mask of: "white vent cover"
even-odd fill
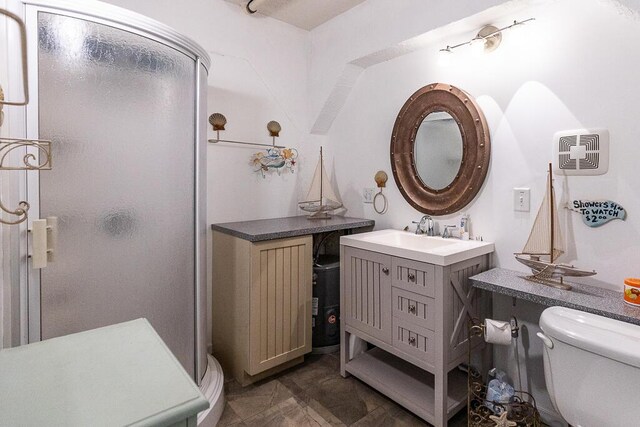
[[[579,130],[561,131],[556,133],[553,138],[554,155],[553,160],[555,173],[561,175],[600,175],[604,174],[608,171],[609,157],[609,133],[607,129],[577,129]]]

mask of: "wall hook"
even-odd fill
[[[380,170],[375,174],[374,179],[378,188],[379,188],[379,192],[375,194],[373,201],[373,205],[374,209],[378,214],[383,214],[387,212],[388,206],[388,201],[386,197],[383,193],[383,188],[386,187],[386,183],[388,180],[388,176],[385,171]],[[382,207],[380,210],[378,207],[377,200],[380,198],[382,201]]]

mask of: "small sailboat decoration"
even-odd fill
[[[590,271],[578,269],[571,265],[554,262],[565,252],[564,241],[560,229],[552,176],[552,166],[550,162],[547,190],[536,217],[529,237],[521,253],[515,253],[515,259],[532,269],[532,275],[526,277],[526,279],[561,289],[568,290],[572,287],[564,283],[563,277],[581,277],[592,276],[596,274],[595,270]]]
[[[329,212],[333,211],[342,207],[342,205],[332,188],[323,163],[323,151],[321,146],[320,151],[320,158],[314,174],[310,189],[307,195],[306,200],[298,203],[300,209],[306,212],[310,212],[313,214],[308,216],[308,219],[323,219],[330,218]]]

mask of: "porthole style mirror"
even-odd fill
[[[391,139],[391,161],[394,178],[403,196],[415,208],[421,212],[432,215],[441,215],[450,214],[458,211],[471,202],[481,188],[487,173],[490,159],[490,137],[485,117],[471,96],[459,88],[444,83],[435,83],[426,86],[415,92],[405,103],[397,117]]]

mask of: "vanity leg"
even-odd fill
[[[346,307],[344,287],[346,283],[344,277],[345,271],[344,258],[345,260],[344,247],[340,244],[340,310],[341,314],[340,325],[340,370],[341,376],[345,378],[349,376],[345,368],[346,364],[349,362],[350,346],[350,336],[352,335],[345,330]]]
[[[440,370],[435,376],[435,392],[434,425],[437,427],[446,427],[448,422],[447,399],[448,394],[447,383],[447,373]]]
[[[444,302],[452,300],[451,295],[453,289],[449,285],[450,267],[445,267],[436,269],[436,283],[445,283],[447,286],[436,286],[435,293],[435,297],[436,301],[443,301],[443,303],[436,305],[435,341],[436,349],[435,355],[434,390],[435,394],[434,405],[434,425],[437,427],[447,427],[448,419],[448,376],[447,367],[449,343],[448,337],[450,336],[453,327],[450,323],[449,316],[444,315],[453,309],[449,306],[445,307]]]
[[[347,364],[349,360],[350,346],[350,336],[351,334],[347,332],[341,327],[342,330],[340,336],[341,336],[340,351],[340,372],[342,377],[346,378],[351,375],[346,372],[345,368],[346,362]]]

